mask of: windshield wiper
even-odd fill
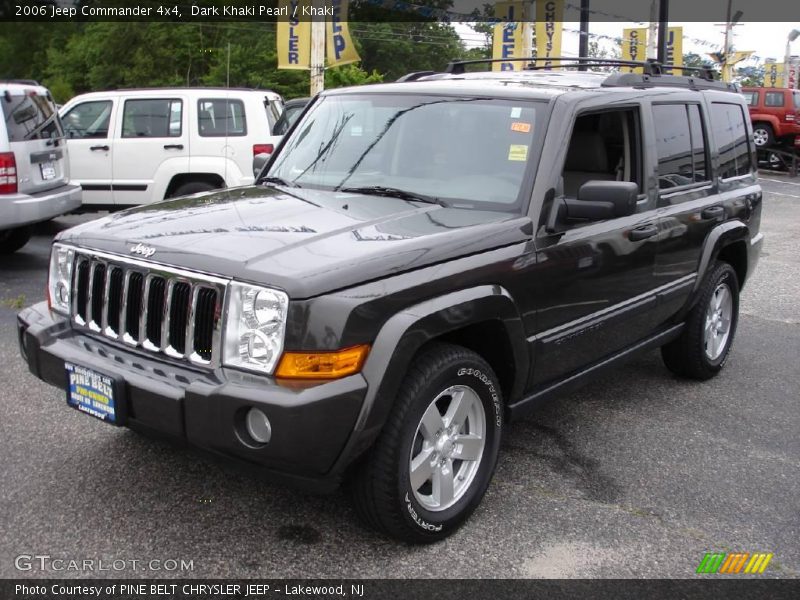
[[[397,188],[384,186],[365,186],[363,187],[347,187],[339,189],[337,191],[370,195],[398,198],[411,201],[433,204],[437,204],[444,207],[449,207],[448,203],[441,199],[436,197],[417,193]]]
[[[258,184],[271,184],[283,186],[288,187],[300,188],[301,186],[295,182],[291,182],[279,177],[274,176],[262,177],[264,178],[259,179]]]

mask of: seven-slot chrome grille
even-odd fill
[[[200,365],[219,365],[222,306],[227,280],[129,258],[100,252],[76,250],[73,276],[71,317],[76,326],[128,345]]]

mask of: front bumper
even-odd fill
[[[32,373],[44,381],[62,389],[66,388],[65,361],[99,371],[118,380],[127,415],[125,425],[142,432],[163,436],[238,462],[255,466],[274,479],[307,489],[323,492],[335,489],[340,481],[341,471],[348,462],[341,453],[352,436],[368,385],[360,374],[330,382],[297,389],[282,387],[269,378],[228,369],[200,370],[178,363],[167,362],[72,330],[67,319],[51,313],[43,302],[22,311],[18,317],[18,331],[21,351]],[[257,407],[267,415],[272,427],[272,437],[267,444],[256,444],[245,431],[244,416],[251,407]]]
[[[13,194],[0,197],[0,228],[7,229],[38,223],[59,216],[77,209],[82,205],[82,193],[81,186],[68,184],[47,191],[30,194]]]

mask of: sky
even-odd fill
[[[753,50],[755,55],[742,65],[754,65],[761,62],[766,58],[773,58],[782,63],[786,47],[787,36],[793,28],[800,29],[800,23],[745,22],[733,28],[734,37],[732,43],[736,50]],[[669,26],[683,26],[683,53],[693,52],[704,56],[708,53],[722,49],[724,38],[724,28],[710,23],[687,23],[675,22]],[[616,45],[616,41],[606,38],[621,38],[623,28],[642,27],[641,23],[593,22],[590,26],[590,33],[595,35],[594,39],[603,46],[610,47]],[[562,53],[566,56],[577,56],[579,23],[564,23],[564,35],[562,45]],[[478,45],[483,37],[464,25],[457,25],[457,29],[469,46]],[[800,37],[790,47],[793,55],[800,55]]]

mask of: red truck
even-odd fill
[[[800,145],[800,91],[786,88],[746,87],[741,90],[748,105],[753,128],[754,143],[758,149],[777,145]]]

